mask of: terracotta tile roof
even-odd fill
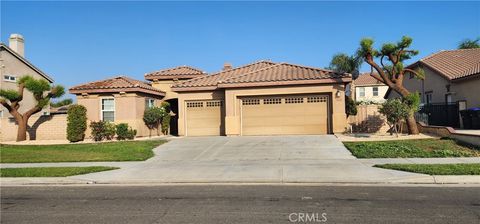
[[[364,86],[381,85],[385,85],[384,83],[379,81],[370,75],[370,73],[361,73],[358,77],[358,78],[353,81],[353,82],[355,86]]]
[[[117,92],[140,92],[148,94],[155,95],[164,96],[165,92],[159,90],[153,87],[149,84],[142,81],[137,80],[129,78],[125,76],[116,77],[104,80],[92,82],[80,85],[75,86],[69,89],[70,93],[74,94],[89,93],[94,93]]]
[[[213,89],[217,88],[218,81],[224,80],[229,78],[247,73],[253,71],[270,66],[276,64],[269,61],[259,61],[250,64],[235,68],[218,72],[213,74],[208,75],[201,77],[188,80],[176,84],[171,88],[189,88],[191,87],[205,89],[205,90],[209,89]]]
[[[158,80],[167,79],[185,79],[194,78],[206,75],[206,73],[199,69],[187,66],[178,66],[178,67],[167,69],[152,72],[145,74],[145,79],[148,80],[152,81],[156,79]]]
[[[339,73],[329,70],[285,63],[279,63],[274,65],[223,80],[219,82],[219,87],[229,87],[264,86],[298,84],[329,83],[344,82],[349,82],[351,79],[351,75],[347,73]]]
[[[445,77],[450,80],[458,79],[473,75],[480,75],[480,48],[475,49],[470,49],[448,50],[444,50],[433,54],[421,59],[417,62],[408,67],[414,67],[415,65],[422,64],[432,69]]]

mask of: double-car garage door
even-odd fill
[[[241,98],[241,131],[241,135],[284,135],[307,134],[327,134],[329,125],[329,98],[327,95],[314,94],[310,95],[261,96],[249,97]],[[223,135],[224,127],[223,123],[224,115],[223,100],[205,100],[203,101],[186,101],[186,135],[193,136]]]
[[[241,131],[242,135],[284,135],[307,134],[328,134],[328,95],[290,95],[288,96],[270,96],[243,98],[242,101],[241,119],[242,127]]]

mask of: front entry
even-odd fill
[[[320,134],[329,134],[329,95],[313,94],[311,95],[295,95],[273,96],[259,96],[242,98],[241,121],[241,135],[297,135]]]
[[[185,120],[186,130],[185,136],[218,136],[223,134],[223,119],[222,119],[224,115],[223,110],[223,100],[199,100],[197,101],[186,101],[186,111],[186,116]]]

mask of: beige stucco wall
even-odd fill
[[[119,94],[115,93],[116,94],[91,94],[83,96],[78,94],[77,99],[77,103],[86,107],[87,109],[87,117],[88,121],[97,121],[101,120],[101,99],[108,98],[114,98],[115,106],[115,124],[124,123],[128,123],[132,128],[137,130],[137,136],[149,136],[149,130],[143,121],[143,114],[145,110],[145,102],[146,98],[155,98],[155,105],[160,105],[161,101],[160,97],[155,97],[134,93]],[[88,137],[91,137],[91,131],[89,128],[86,133]],[[156,130],[152,131],[152,135],[156,134]]]
[[[476,107],[480,107],[480,77],[467,79],[461,81],[451,82],[442,76],[436,73],[432,70],[423,66],[423,70],[425,71],[425,79],[424,81],[413,78],[411,80],[409,75],[404,78],[404,85],[409,91],[413,92],[417,91],[422,94],[422,82],[424,82],[424,93],[432,92],[432,103],[441,103],[445,102],[445,94],[447,94],[447,90],[446,86],[450,83],[450,91],[452,94],[452,102],[455,102],[465,100],[467,101],[467,108]],[[395,98],[399,96],[398,94],[393,91],[389,96],[389,98]],[[425,102],[425,96],[422,96],[422,102]]]
[[[10,82],[4,80],[4,75],[9,75],[14,76],[18,78],[25,75],[29,75],[37,79],[46,79],[34,70],[28,66],[9,52],[2,48],[1,47],[0,54],[0,89],[13,89],[17,91],[18,87],[16,82]],[[32,94],[28,90],[24,90],[24,99],[20,102],[20,106],[19,111],[22,113],[35,106],[36,102]],[[3,111],[3,117],[9,117],[11,116],[7,110],[0,104],[0,111]],[[44,112],[48,112],[49,108],[47,107],[42,111],[37,114],[44,114]]]
[[[42,116],[38,115],[34,115],[29,119],[27,133],[27,139],[34,140],[66,140],[67,114],[55,114],[53,115],[48,115]],[[11,141],[15,141],[18,127],[14,119],[8,117],[0,118],[0,126],[2,127],[0,130],[0,142]]]
[[[248,96],[271,95],[300,94],[321,93],[331,95],[331,123],[332,131],[335,133],[344,131],[346,127],[346,118],[344,102],[345,92],[345,86],[342,84],[328,85],[309,85],[285,87],[270,87],[254,88],[228,89],[224,91],[185,92],[181,92],[178,96],[179,102],[179,119],[178,121],[179,135],[185,135],[185,101],[190,100],[199,100],[224,99],[225,113],[225,134],[229,136],[241,135],[241,128],[240,101],[239,97]],[[336,97],[337,90],[341,96]]]
[[[355,101],[360,102],[376,102],[380,103],[385,101],[384,97],[388,89],[388,86],[382,85],[376,85],[374,86],[355,86]],[[378,96],[373,96],[373,87],[378,87]],[[360,96],[360,88],[365,88],[365,96]]]
[[[164,99],[166,100],[178,97],[176,92],[172,92],[171,90],[171,86],[176,82],[172,80],[157,80],[159,81],[154,81],[151,83],[153,87],[160,90],[166,92],[165,97]]]

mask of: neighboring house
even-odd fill
[[[144,130],[137,135],[148,135],[142,119],[145,103],[150,97],[155,99],[155,105],[159,105],[160,101],[168,101],[172,106],[172,110],[176,115],[171,127],[171,133],[183,136],[238,135],[326,134],[345,131],[346,119],[344,100],[345,94],[345,86],[351,82],[351,74],[340,74],[328,70],[284,63],[275,63],[268,61],[261,61],[235,68],[226,63],[222,71],[208,75],[200,70],[185,66],[145,74],[146,79],[152,81],[151,85],[124,77],[89,83],[71,88],[70,92],[77,95],[77,102],[87,107],[89,120],[108,120],[116,123],[126,122],[135,128]]]
[[[363,73],[358,76],[358,78],[353,81],[354,93],[354,98],[356,102],[371,102],[380,103],[385,101],[384,97],[388,89],[388,86],[371,76],[370,73]]]
[[[185,81],[174,85],[171,90],[178,92],[178,125],[179,135],[187,136],[224,135],[230,136],[247,135],[283,135],[306,134],[327,134],[344,131],[346,126],[345,101],[345,86],[351,82],[351,74],[340,74],[328,70],[284,63],[275,63],[268,61],[261,61],[239,67],[225,70],[206,76]]]
[[[404,86],[411,92],[418,91],[421,95],[421,99],[423,104],[440,103],[454,103],[460,101],[466,101],[466,108],[480,107],[480,49],[463,49],[459,50],[444,50],[433,54],[421,59],[407,68],[413,69],[422,68],[425,72],[425,80],[416,79],[413,75],[406,75],[403,81]],[[385,98],[395,98],[400,96],[394,91],[389,90]]]
[[[17,80],[22,76],[29,75],[37,79],[43,79],[53,84],[53,79],[35,66],[25,58],[24,51],[24,40],[22,36],[18,34],[12,34],[9,39],[9,47],[2,43],[0,43],[0,89],[9,89],[18,90]],[[23,99],[20,103],[20,107],[19,112],[22,113],[34,107],[37,103],[33,96],[33,94],[27,90],[25,90]],[[0,104],[0,117],[11,117],[7,109]],[[38,113],[43,114],[48,113],[49,107]]]
[[[166,94],[162,91],[152,87],[150,84],[123,76],[103,80],[97,81],[75,86],[69,89],[70,93],[77,95],[77,104],[87,107],[87,117],[89,121],[98,121],[102,120],[117,123],[127,123],[133,128],[137,130],[137,135],[142,136],[148,135],[149,131],[143,121],[143,114],[146,108],[159,105],[161,101]]]

